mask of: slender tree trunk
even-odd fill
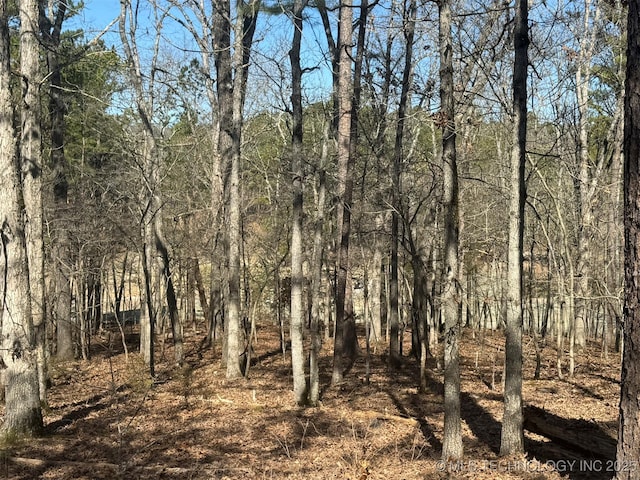
[[[591,66],[596,40],[597,25],[600,14],[598,3],[594,2],[595,13],[591,11],[592,7],[592,0],[585,0],[583,10],[584,20],[576,69],[576,93],[578,104],[578,167],[577,190],[576,194],[578,207],[577,250],[575,266],[577,278],[575,285],[576,290],[574,296],[573,337],[571,347],[577,345],[580,349],[586,346],[587,320],[587,298],[589,294],[589,281],[592,273],[591,266],[591,242],[593,234],[593,213],[595,190],[599,175],[603,169],[599,166],[593,169],[593,162],[589,154],[589,88],[591,76]]]
[[[439,0],[440,83],[441,113],[440,124],[443,130],[442,141],[443,173],[444,180],[443,191],[444,217],[444,263],[442,301],[442,314],[444,318],[444,403],[445,415],[442,459],[460,459],[463,454],[460,409],[460,379],[459,356],[460,302],[458,248],[459,239],[458,182],[456,155],[456,140],[454,94],[452,28],[452,17],[450,0]]]
[[[216,70],[217,100],[218,113],[217,117],[218,133],[217,143],[222,184],[222,205],[224,224],[228,222],[229,211],[228,207],[230,184],[231,179],[229,175],[231,166],[233,129],[233,75],[231,57],[231,8],[229,0],[215,0],[213,4],[214,12],[212,23],[214,56]],[[241,377],[240,365],[235,360],[230,368],[228,364],[228,346],[229,324],[232,318],[229,314],[230,302],[228,288],[230,284],[229,257],[230,232],[228,223],[223,235],[223,241],[225,253],[225,262],[223,270],[226,274],[223,288],[224,306],[224,332],[222,360],[227,366],[227,377]],[[238,328],[237,324],[231,326],[236,337]],[[238,357],[237,347],[233,355]],[[237,314],[233,321],[238,322]],[[239,308],[239,299],[235,309]]]
[[[312,309],[310,331],[311,337],[309,395],[309,405],[314,406],[318,405],[320,388],[319,359],[322,343],[321,326],[323,322],[323,313],[322,309],[323,297],[322,287],[323,249],[324,214],[326,190],[326,173],[324,169],[324,160],[326,156],[326,149],[327,141],[323,145],[322,163],[318,179],[318,187],[317,210],[314,229],[314,236],[312,268]],[[328,330],[328,322],[324,327]]]
[[[315,220],[312,265],[312,310],[310,326],[311,342],[311,347],[309,363],[309,405],[317,406],[319,402],[320,386],[319,359],[322,346],[322,334],[321,329],[323,324],[327,335],[329,330],[328,312],[330,308],[327,300],[330,296],[330,287],[327,286],[329,282],[323,282],[324,237],[326,186],[326,173],[325,169],[328,155],[329,136],[330,124],[325,127],[318,173],[318,178],[316,214]]]
[[[134,89],[137,113],[142,125],[141,157],[143,189],[141,193],[143,209],[141,221],[141,232],[143,247],[143,267],[144,297],[146,301],[146,312],[141,308],[141,325],[140,350],[152,376],[155,370],[154,359],[155,328],[161,310],[162,292],[160,285],[162,280],[163,260],[158,248],[162,230],[162,222],[160,182],[160,154],[152,123],[154,109],[154,72],[144,81],[137,41],[137,10],[133,9],[130,0],[120,0],[121,10],[119,29],[120,37],[125,53],[129,78]],[[161,25],[157,23],[153,26],[156,36],[160,35]],[[154,67],[157,60],[157,52],[155,52],[150,70],[155,72]]]
[[[334,346],[332,381],[334,385],[342,381],[344,372],[343,357],[346,345],[345,332],[348,320],[345,310],[345,300],[347,285],[347,278],[349,267],[349,246],[352,184],[350,173],[352,167],[350,155],[351,151],[352,104],[353,88],[351,67],[352,63],[352,5],[351,0],[343,0],[340,5],[339,40],[339,62],[338,95],[339,102],[338,113],[337,145],[338,179],[338,193],[339,203],[338,208],[341,213],[338,217],[338,237],[340,241],[338,245],[336,308],[336,324]]]
[[[7,0],[0,0],[0,112],[4,112],[0,117],[0,216],[3,220],[1,228],[3,274],[5,281],[2,302],[2,347],[0,351],[4,367],[2,374],[5,391],[5,412],[2,430],[6,435],[21,434],[39,434],[43,427],[40,400],[34,323],[33,304],[31,296],[26,234],[20,207],[23,201],[13,123],[10,77],[10,48]],[[21,26],[21,53],[23,62],[36,62],[39,53],[35,27],[37,20],[37,4],[33,1],[24,1],[20,3]],[[30,68],[22,72],[27,89],[36,78],[26,75],[35,73]],[[39,146],[39,139],[32,138],[24,131],[22,141],[29,142],[33,139]],[[23,98],[27,106],[29,95],[23,91]],[[32,135],[39,132],[31,130]]]
[[[381,303],[382,271],[382,252],[380,239],[376,236],[373,247],[374,249],[370,274],[369,279],[369,305],[371,313],[371,340],[377,344],[382,338]]]
[[[420,366],[420,376],[419,383],[421,391],[426,391],[427,385],[427,381],[426,363],[428,351],[428,322],[429,314],[428,312],[430,295],[426,269],[423,260],[417,252],[412,257],[414,279],[413,292],[412,312],[414,319],[413,326],[417,329],[418,337],[418,344],[413,347],[417,349],[416,355],[419,360]]]
[[[640,276],[640,0],[629,0],[627,35],[627,56],[624,115],[624,227],[625,249],[625,299],[624,340],[622,365],[619,425],[616,464],[622,467],[617,471],[616,478],[620,480],[629,480],[636,479],[638,475],[638,460],[640,456],[640,406],[638,402],[640,395],[640,298],[637,280]],[[635,468],[623,468],[629,466]]]
[[[154,257],[151,244],[144,240],[152,235],[147,231],[151,229],[151,225],[143,218],[143,224],[141,230],[143,241],[142,251],[140,253],[140,270],[139,268],[140,279],[139,288],[141,293],[140,298],[140,352],[146,365],[149,367],[149,373],[152,378],[155,374],[155,360],[154,351],[156,319],[156,312],[153,299],[155,286],[152,275],[154,264]]]
[[[227,186],[227,221],[226,225],[228,229],[227,255],[228,269],[228,296],[226,304],[227,312],[225,319],[225,332],[227,355],[227,365],[226,374],[227,378],[238,378],[242,376],[240,361],[241,348],[240,329],[240,243],[241,239],[240,227],[239,156],[233,152]]]
[[[397,362],[401,356],[400,349],[401,340],[399,336],[399,306],[398,251],[400,240],[399,235],[400,219],[403,213],[402,196],[402,174],[404,159],[404,140],[407,109],[410,103],[410,89],[412,84],[413,52],[413,47],[415,30],[416,2],[412,0],[407,5],[403,16],[405,43],[405,60],[402,85],[396,126],[392,182],[393,198],[393,203],[391,235],[391,263],[390,282],[391,310],[389,314],[390,330],[389,347],[389,358],[392,363]]]
[[[184,361],[183,336],[183,322],[180,320],[176,294],[170,266],[170,257],[166,240],[162,231],[161,218],[156,218],[154,225],[155,244],[161,259],[163,275],[162,276],[162,281],[164,288],[171,328],[174,350],[174,357],[177,365],[181,366]]]
[[[225,318],[226,326],[227,367],[226,374],[227,378],[237,378],[243,375],[240,363],[242,349],[242,339],[240,325],[241,308],[240,249],[242,238],[241,230],[240,181],[241,143],[245,89],[250,49],[259,5],[257,1],[246,4],[241,0],[237,0],[234,33],[233,56],[229,59],[224,59],[221,70],[224,79],[228,79],[232,83],[223,87],[223,103],[219,95],[219,102],[226,121],[220,126],[224,133],[220,139],[223,162],[228,168],[225,185],[226,197],[228,284],[227,314]],[[221,43],[230,43],[226,38],[231,24],[225,19],[221,19],[225,32],[221,38]],[[230,17],[228,1],[221,1],[223,9],[215,15]],[[231,92],[224,92],[225,88],[231,88]],[[228,60],[229,68],[223,65]]]
[[[51,125],[51,162],[53,177],[53,193],[56,219],[52,229],[52,260],[54,264],[54,283],[55,289],[53,310],[52,314],[56,327],[57,358],[63,361],[73,359],[73,347],[71,313],[71,281],[70,276],[71,254],[69,230],[67,223],[71,220],[66,216],[68,199],[67,162],[64,149],[65,120],[66,110],[62,88],[61,69],[58,58],[62,25],[66,12],[67,4],[63,1],[59,1],[54,19],[47,18],[41,11],[41,29],[47,49],[47,57],[49,76],[49,113]],[[41,396],[43,387],[42,383],[45,379],[41,379]]]
[[[294,0],[293,9],[293,21],[294,27],[292,47],[289,54],[292,72],[292,91],[291,95],[293,124],[292,129],[292,156],[291,163],[293,194],[291,248],[291,290],[290,327],[294,399],[299,406],[307,402],[307,389],[304,365],[303,332],[304,320],[304,314],[302,302],[304,277],[302,268],[303,260],[302,222],[303,210],[303,183],[302,158],[303,122],[302,99],[302,71],[300,63],[300,52],[303,23],[302,15],[304,7],[303,0]]]
[[[400,361],[399,314],[399,282],[398,271],[399,217],[397,201],[399,197],[399,167],[394,160],[393,177],[393,181],[394,185],[392,194],[394,198],[393,202],[395,206],[392,212],[391,231],[390,267],[388,288],[389,302],[388,320],[389,328],[389,362],[391,366],[396,365]]]
[[[193,258],[191,263],[192,273],[196,288],[198,292],[198,296],[203,313],[204,318],[208,325],[211,325],[211,321],[212,317],[211,310],[212,305],[210,303],[207,299],[205,290],[205,286],[202,277],[199,264],[199,260],[196,256],[195,258]],[[213,301],[213,297],[211,295],[210,300]]]
[[[348,166],[349,173],[346,179],[344,192],[345,204],[349,206],[348,216],[343,214],[341,223],[343,231],[348,235],[341,235],[341,247],[341,254],[346,255],[347,265],[345,296],[344,299],[345,314],[344,333],[344,353],[352,362],[360,351],[357,336],[354,310],[353,293],[353,284],[351,271],[350,250],[351,213],[353,206],[353,184],[352,171],[358,155],[357,149],[359,134],[358,128],[361,96],[362,72],[365,49],[365,37],[369,5],[368,0],[362,0],[359,9],[360,13],[357,21],[358,29],[356,55],[353,64],[353,95],[351,105],[351,120],[349,147]]]
[[[514,49],[515,53],[513,73],[513,102],[514,112],[513,149],[511,156],[511,173],[509,219],[507,293],[506,323],[504,412],[502,426],[501,446],[500,455],[510,455],[524,452],[523,414],[522,409],[522,351],[523,307],[523,244],[525,187],[524,170],[526,158],[527,109],[528,27],[528,0],[517,0],[514,24]]]
[[[20,3],[20,65],[23,91],[22,92],[20,153],[22,173],[22,183],[25,217],[25,228],[33,321],[36,346],[39,382],[45,387],[40,393],[42,402],[46,404],[46,357],[45,351],[46,333],[46,314],[44,260],[42,174],[43,174],[42,161],[40,90],[43,81],[40,69],[39,17],[40,13],[38,0],[29,0]]]

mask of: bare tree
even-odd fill
[[[323,238],[326,189],[326,174],[325,167],[327,159],[328,133],[328,124],[326,125],[319,168],[316,206],[316,213],[314,225],[314,235],[312,259],[312,276],[311,281],[312,285],[311,300],[312,306],[310,332],[311,338],[311,348],[309,362],[309,394],[308,401],[311,406],[317,406],[319,399],[320,388],[319,359],[322,343],[321,331],[323,294],[322,290],[323,278]],[[325,325],[327,331],[329,326]]]
[[[34,324],[33,305],[30,287],[29,264],[26,235],[22,215],[21,206],[25,200],[22,192],[13,122],[10,79],[10,46],[7,4],[6,0],[0,0],[0,109],[3,113],[0,117],[0,210],[1,228],[0,233],[4,286],[2,302],[2,360],[5,366],[2,374],[5,387],[5,414],[2,430],[8,434],[38,434],[42,428],[42,417],[39,391]],[[37,100],[37,70],[39,51],[37,37],[38,4],[35,0],[20,2],[21,32],[21,51],[22,63],[24,107],[35,106],[29,102]],[[36,141],[30,152],[25,145],[21,151],[35,156],[34,161],[39,161],[38,117],[26,123],[26,127],[36,129],[23,133],[22,142]],[[39,176],[40,172],[34,169],[33,175]],[[43,271],[34,266],[34,273]]]
[[[302,90],[302,71],[300,61],[300,54],[303,24],[302,14],[306,1],[300,0],[294,0],[292,15],[294,27],[292,46],[289,54],[290,58],[292,75],[292,90],[291,97],[293,122],[292,131],[291,167],[293,188],[292,229],[291,238],[291,299],[290,320],[293,381],[295,403],[299,405],[306,403],[307,389],[304,367],[303,333],[304,315],[302,300],[304,278],[303,273],[303,243],[302,238],[303,220],[303,185],[302,152],[303,128]]]
[[[209,156],[211,191],[211,215],[213,219],[214,245],[218,245],[223,234],[220,225],[223,220],[224,194],[223,163],[219,141],[222,134],[221,120],[230,121],[231,111],[226,112],[226,117],[221,117],[222,112],[218,103],[218,96],[223,99],[224,105],[231,106],[231,101],[226,99],[231,95],[230,87],[231,82],[230,45],[224,46],[231,40],[226,37],[227,19],[215,13],[218,7],[215,1],[211,1],[211,9],[205,1],[193,2],[170,0],[172,5],[180,12],[180,16],[172,15],[173,19],[183,26],[192,36],[198,47],[201,59],[200,72],[204,89],[208,102],[209,117],[212,127],[209,132],[212,147]],[[201,305],[204,306],[205,317],[208,322],[208,341],[212,340],[216,333],[216,319],[223,312],[221,293],[224,281],[213,274],[211,278],[210,300],[207,301],[201,278],[197,283]],[[214,249],[211,253],[211,257],[221,271],[225,271],[219,256]],[[224,82],[216,82],[216,78],[224,78]]]
[[[405,42],[405,62],[403,71],[401,91],[397,117],[393,158],[392,190],[393,200],[391,235],[390,282],[389,280],[391,309],[389,313],[390,332],[389,345],[389,358],[392,363],[398,361],[400,356],[399,322],[398,248],[400,243],[399,233],[400,220],[403,216],[404,210],[402,199],[402,184],[403,164],[406,153],[404,145],[407,119],[407,112],[410,105],[410,95],[413,78],[413,52],[417,6],[414,0],[404,2],[403,21],[404,26],[403,31]]]
[[[443,448],[442,455],[443,459],[457,459],[462,457],[463,449],[461,432],[460,401],[459,335],[460,323],[460,305],[459,264],[458,251],[459,245],[458,176],[456,158],[456,141],[453,63],[451,0],[439,0],[440,87],[441,110],[437,120],[442,128],[443,190],[444,224],[444,262],[442,292],[442,313],[444,320],[444,403],[445,412]]]
[[[502,425],[501,448],[500,453],[504,456],[524,452],[524,442],[522,408],[522,340],[523,318],[523,245],[525,190],[524,170],[526,158],[527,108],[528,27],[528,0],[517,0],[514,23],[514,48],[515,54],[512,80],[514,117],[510,188],[508,254],[507,293],[506,321],[504,414]]]
[[[595,168],[589,152],[589,91],[592,74],[592,63],[596,47],[601,9],[598,1],[585,0],[583,10],[583,23],[579,28],[579,50],[576,61],[575,74],[578,117],[577,159],[576,200],[578,213],[576,262],[576,278],[574,297],[574,308],[570,344],[570,376],[573,376],[575,366],[574,347],[584,348],[586,344],[587,314],[587,301],[590,296],[590,282],[592,278],[591,264],[593,260],[591,249],[594,226],[594,214],[593,210],[598,186],[604,166],[604,157],[599,158]]]
[[[233,26],[233,43],[232,39],[231,6],[229,0],[214,0],[213,38],[218,94],[218,121],[219,133],[218,146],[224,181],[224,189],[226,234],[227,290],[225,324],[225,354],[227,363],[226,378],[236,378],[242,375],[240,360],[242,353],[240,323],[241,310],[240,257],[242,237],[241,232],[240,176],[242,121],[250,54],[260,4],[259,0],[253,0],[247,4],[242,0],[237,0],[235,12],[236,16]]]
[[[64,148],[65,142],[65,125],[66,105],[63,97],[62,78],[62,67],[60,63],[59,54],[62,27],[68,4],[64,1],[57,1],[55,10],[41,11],[40,28],[46,49],[49,85],[49,101],[48,105],[51,128],[51,156],[50,161],[53,180],[53,194],[56,218],[52,228],[52,245],[51,245],[55,288],[53,309],[51,313],[56,325],[56,357],[61,360],[70,360],[74,358],[71,313],[71,251],[68,221],[64,214],[68,211],[68,166]]]
[[[22,184],[25,214],[25,226],[33,320],[37,345],[37,352],[41,383],[45,386],[45,340],[46,314],[44,260],[42,175],[43,171],[40,95],[40,88],[43,82],[40,66],[39,17],[39,2],[31,0],[20,5],[21,34],[20,39],[20,68],[23,81],[22,103],[20,112],[21,122],[20,154],[22,173]],[[46,390],[40,392],[43,402],[46,402]]]
[[[344,372],[342,356],[346,353],[348,342],[346,336],[347,323],[354,320],[348,317],[348,310],[347,287],[349,267],[349,246],[351,211],[351,204],[353,184],[351,177],[352,160],[351,155],[352,102],[353,98],[352,61],[352,31],[353,6],[350,0],[343,0],[340,4],[339,37],[338,54],[339,61],[338,86],[338,124],[337,129],[338,193],[339,203],[338,208],[341,212],[338,216],[338,266],[336,291],[336,327],[335,331],[332,381],[334,385],[342,381]]]
[[[182,329],[178,316],[176,296],[170,272],[168,245],[163,232],[161,184],[161,153],[153,123],[157,91],[156,76],[160,70],[157,65],[159,53],[159,40],[166,13],[161,11],[157,5],[153,4],[155,34],[148,76],[144,74],[137,42],[138,8],[133,6],[131,0],[121,0],[121,13],[119,25],[120,37],[124,49],[128,75],[134,90],[136,109],[142,128],[141,157],[141,171],[144,188],[142,202],[142,261],[144,276],[144,293],[143,298],[147,301],[141,301],[141,329],[140,344],[145,362],[149,365],[151,375],[154,376],[154,355],[155,327],[161,307],[161,296],[160,285],[164,286],[171,325],[176,361],[179,365],[183,362]]]

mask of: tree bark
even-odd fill
[[[42,176],[43,172],[42,159],[40,88],[43,82],[40,67],[39,19],[40,15],[38,0],[29,0],[20,3],[20,21],[21,25],[20,40],[20,66],[23,89],[22,93],[20,154],[22,173],[22,184],[25,218],[25,229],[32,310],[35,339],[40,383],[46,387],[46,355],[45,351],[46,333],[46,315],[44,257]],[[40,392],[42,402],[46,404],[46,388]]]
[[[316,212],[314,222],[314,235],[311,268],[311,317],[310,326],[311,346],[309,364],[309,406],[317,406],[319,401],[320,387],[319,361],[322,344],[322,337],[321,328],[324,326],[328,334],[329,326],[328,315],[329,305],[326,301],[330,288],[326,285],[330,282],[323,282],[324,249],[325,245],[324,240],[326,192],[326,184],[327,180],[326,167],[328,159],[328,152],[330,124],[327,123],[324,130],[323,141],[317,175]]]
[[[461,432],[460,399],[459,335],[460,323],[460,297],[458,276],[459,264],[458,254],[459,234],[458,179],[456,157],[456,141],[453,66],[452,17],[450,0],[440,0],[439,5],[440,90],[441,106],[440,125],[443,131],[442,138],[444,224],[444,262],[442,300],[442,315],[444,319],[444,404],[445,414],[442,459],[460,459],[463,454],[463,448]]]
[[[68,167],[64,149],[65,137],[65,121],[66,109],[62,88],[61,68],[59,60],[60,35],[67,7],[66,2],[59,0],[54,18],[49,18],[41,10],[41,30],[47,49],[47,55],[49,86],[49,114],[51,125],[51,164],[53,180],[53,195],[56,219],[52,229],[52,260],[54,264],[54,280],[55,290],[52,316],[56,326],[56,355],[59,360],[65,361],[74,359],[71,314],[71,290],[70,275],[71,255],[69,230],[67,224],[70,220],[65,215],[68,209],[68,184],[67,173]]]
[[[226,378],[237,378],[243,375],[240,363],[242,353],[240,321],[241,314],[240,249],[242,238],[241,230],[240,181],[241,144],[246,78],[248,73],[249,55],[257,17],[259,2],[255,0],[246,5],[242,0],[237,0],[234,30],[233,55],[224,54],[216,58],[216,66],[218,70],[219,94],[218,100],[221,120],[220,153],[226,173],[224,186],[226,205],[228,290],[227,315],[225,315],[227,360]],[[230,6],[228,0],[221,0],[220,4],[221,10],[216,11],[216,17],[225,17],[215,20],[220,23],[216,33],[219,48],[227,45],[230,49]],[[220,86],[220,80],[228,83]]]
[[[522,408],[522,350],[523,316],[523,248],[525,189],[524,169],[526,158],[527,110],[528,27],[528,0],[517,0],[514,24],[514,38],[513,97],[514,118],[510,189],[508,249],[507,298],[506,319],[504,412],[502,426],[500,455],[512,455],[524,452],[524,442]]]
[[[638,459],[640,458],[640,406],[638,400],[640,396],[640,286],[636,283],[640,276],[640,0],[629,0],[627,35],[627,57],[624,112],[624,225],[625,251],[625,291],[624,346],[622,365],[618,443],[616,459],[619,466],[635,466],[635,469],[620,468],[615,477],[619,480],[629,480],[637,478]]]
[[[141,324],[140,349],[152,377],[155,373],[154,356],[155,329],[161,308],[162,294],[161,284],[163,271],[169,267],[164,265],[167,258],[163,257],[159,249],[162,232],[162,201],[160,187],[160,153],[152,122],[155,98],[154,76],[158,53],[156,49],[152,58],[151,74],[145,83],[137,41],[137,11],[133,9],[130,0],[120,0],[121,10],[119,28],[120,38],[124,49],[128,72],[128,77],[132,84],[135,94],[135,102],[138,116],[142,124],[141,159],[141,174],[144,188],[141,192],[141,203],[143,207],[141,222],[141,235],[143,247],[142,256],[145,308],[141,308]],[[156,37],[161,34],[162,25],[158,22],[154,26]]]
[[[304,405],[307,401],[307,387],[305,375],[304,360],[303,337],[304,315],[302,298],[303,294],[303,243],[302,239],[303,195],[302,145],[303,139],[302,80],[302,71],[300,63],[300,53],[303,24],[302,16],[304,5],[303,0],[294,0],[293,9],[293,23],[294,27],[292,47],[289,53],[292,72],[292,91],[291,95],[292,109],[292,142],[291,163],[293,194],[291,246],[291,288],[290,329],[294,398],[297,405]]]
[[[2,302],[2,343],[1,354],[4,367],[2,375],[5,388],[5,414],[2,429],[5,434],[37,434],[43,429],[39,390],[34,326],[25,229],[20,207],[23,201],[13,122],[10,79],[10,46],[7,4],[6,0],[0,0],[0,113],[0,168],[0,216],[2,223],[0,232],[5,282]],[[38,49],[33,22],[37,19],[37,3],[24,0],[21,4],[21,37],[31,37],[21,45],[21,56],[37,56],[29,62],[37,61]],[[28,142],[34,138],[25,133],[22,140]],[[27,84],[33,81],[33,76],[24,79]]]
[[[323,244],[324,214],[326,191],[326,173],[324,169],[324,161],[326,157],[326,140],[323,145],[322,162],[318,178],[318,190],[316,215],[314,229],[314,237],[312,267],[312,307],[310,327],[311,343],[309,366],[309,406],[316,406],[319,400],[320,386],[319,362],[322,343],[321,327],[323,323],[324,310],[327,306],[323,305],[324,297],[322,289],[323,261]],[[327,321],[324,327],[328,330],[329,326]]]
[[[371,316],[371,330],[370,340],[377,344],[382,338],[381,304],[382,282],[382,254],[381,241],[377,234],[373,244],[373,254],[368,288],[369,292],[369,305]],[[382,225],[382,221],[375,223]]]
[[[405,59],[395,136],[392,184],[393,204],[391,234],[391,248],[390,297],[391,309],[389,313],[390,330],[389,347],[389,359],[392,364],[398,361],[400,356],[399,319],[398,250],[400,242],[399,234],[400,220],[404,212],[404,207],[402,203],[402,174],[404,159],[404,140],[407,109],[410,105],[410,94],[412,85],[413,53],[413,47],[415,31],[416,1],[410,0],[407,5],[403,17],[405,44]]]
[[[353,85],[352,80],[352,5],[351,0],[343,0],[340,5],[339,40],[338,56],[339,60],[338,89],[338,126],[337,131],[338,195],[339,203],[337,207],[340,211],[338,218],[338,248],[336,300],[336,324],[334,346],[332,381],[333,385],[342,382],[344,373],[343,358],[346,348],[346,325],[351,319],[347,318],[346,311],[347,276],[349,271],[349,246],[352,182],[350,178],[351,166],[351,142]]]
[[[162,230],[162,225],[159,218],[156,218],[154,233],[156,249],[160,255],[162,267],[162,280],[165,292],[173,342],[174,350],[174,357],[177,365],[182,366],[184,359],[183,334],[183,322],[180,320],[176,294],[170,266],[170,257],[167,243]]]

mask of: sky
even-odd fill
[[[68,28],[75,28],[82,27],[87,33],[87,37],[91,38],[101,31],[120,14],[120,4],[119,0],[86,0],[84,9],[79,14],[68,22]]]
[[[289,18],[283,15],[269,15],[265,13],[259,16],[259,25],[256,33],[253,57],[254,64],[251,68],[249,82],[256,78],[256,88],[266,89],[256,96],[264,102],[271,102],[283,93],[267,91],[269,79],[277,83],[282,72],[277,70],[288,69],[289,62],[288,55],[292,34],[292,23]],[[312,23],[306,22],[302,49],[303,67],[310,69],[303,80],[307,93],[308,101],[313,102],[326,97],[330,90],[331,76],[323,56],[326,51],[324,33],[313,28]],[[85,7],[76,17],[68,21],[65,28],[72,29],[80,28],[85,31],[87,40],[92,39],[120,15],[120,0],[85,0]],[[164,48],[171,55],[172,44],[175,48],[186,46],[194,51],[191,53],[173,53],[177,58],[181,56],[200,59],[198,49],[194,47],[189,33],[174,23],[175,28],[169,27],[166,32],[168,40]],[[120,41],[117,23],[102,38],[109,47],[115,45],[118,52]],[[141,51],[144,47],[145,6],[149,5],[148,1],[142,0],[140,13]],[[257,109],[269,107],[266,105],[254,105]],[[151,40],[152,34],[145,37]]]

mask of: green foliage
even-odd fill
[[[119,87],[117,82],[120,61],[114,50],[106,48],[105,43],[99,42],[89,48],[84,44],[84,38],[81,31],[65,31],[62,36],[59,51],[59,60],[61,67],[61,86],[66,109],[65,154],[70,164],[76,167],[88,165],[88,159],[96,154],[113,151],[113,146],[117,141],[114,135],[118,128],[114,118],[109,112],[111,102]]]

